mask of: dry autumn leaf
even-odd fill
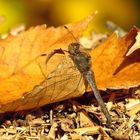
[[[138,31],[136,38],[136,42],[134,44],[127,53],[126,56],[128,56],[135,51],[135,50],[140,49],[140,31]]]
[[[64,55],[55,55],[51,58],[46,67],[45,61],[47,56],[43,56],[44,53],[48,54],[54,50],[59,48],[67,50],[67,45],[74,41],[75,41],[72,35],[62,26],[57,28],[51,27],[46,29],[45,25],[34,27],[25,32],[23,32],[18,35],[14,37],[9,35],[6,39],[0,39],[0,80],[1,78],[0,87],[0,113],[8,111],[14,111],[28,109],[41,106],[49,103],[81,95],[84,91],[84,85],[80,75],[79,71],[74,68],[72,62],[68,56]],[[84,20],[80,22],[74,24],[70,24],[66,25],[73,34],[77,39],[81,36],[87,25],[93,18],[94,15],[91,15]],[[80,79],[82,81],[79,83]]]
[[[122,88],[129,89],[127,88],[138,86],[140,83],[140,49],[138,49],[134,52],[131,55],[127,56],[126,55],[133,46],[136,40],[137,32],[138,34],[138,29],[134,27],[133,27],[128,34],[123,37],[118,37],[117,33],[116,32],[114,33],[106,40],[97,47],[90,52],[90,54],[92,58],[93,63],[92,68],[94,70],[96,82],[99,89],[107,89],[105,88],[118,89]]]

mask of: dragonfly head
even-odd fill
[[[80,44],[78,43],[71,43],[68,47],[68,52],[72,55],[74,55],[80,52],[79,48],[80,50]]]

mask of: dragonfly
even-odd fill
[[[91,68],[92,63],[91,62],[91,57],[87,52],[83,51],[81,51],[81,45],[76,39],[70,30],[65,26],[64,26],[75,39],[76,40],[75,42],[68,45],[68,51],[64,50],[61,49],[55,50],[51,53],[50,54],[46,59],[46,64],[47,64],[49,60],[53,55],[57,53],[64,54],[65,51],[69,54],[69,56],[73,62],[76,67],[79,71],[83,77],[83,79],[85,79],[89,84],[98,103],[107,120],[107,124],[110,125],[111,125],[112,121],[111,116],[109,113],[109,112],[106,107],[103,100],[97,87],[96,82],[94,77],[94,73]]]

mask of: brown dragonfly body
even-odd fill
[[[96,98],[99,105],[100,105],[101,109],[105,116],[107,120],[107,124],[109,124],[110,125],[112,121],[111,122],[111,117],[103,101],[98,89],[97,88],[96,83],[94,78],[94,74],[92,70],[91,69],[91,62],[90,55],[84,52],[80,51],[80,44],[78,43],[71,43],[68,47],[68,51],[70,56],[77,68],[83,76],[88,82]]]

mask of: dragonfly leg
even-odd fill
[[[51,58],[51,57],[57,53],[60,54],[65,54],[63,50],[61,48],[59,49],[53,50],[53,51],[49,53],[46,59],[45,64],[49,63],[48,62]]]

